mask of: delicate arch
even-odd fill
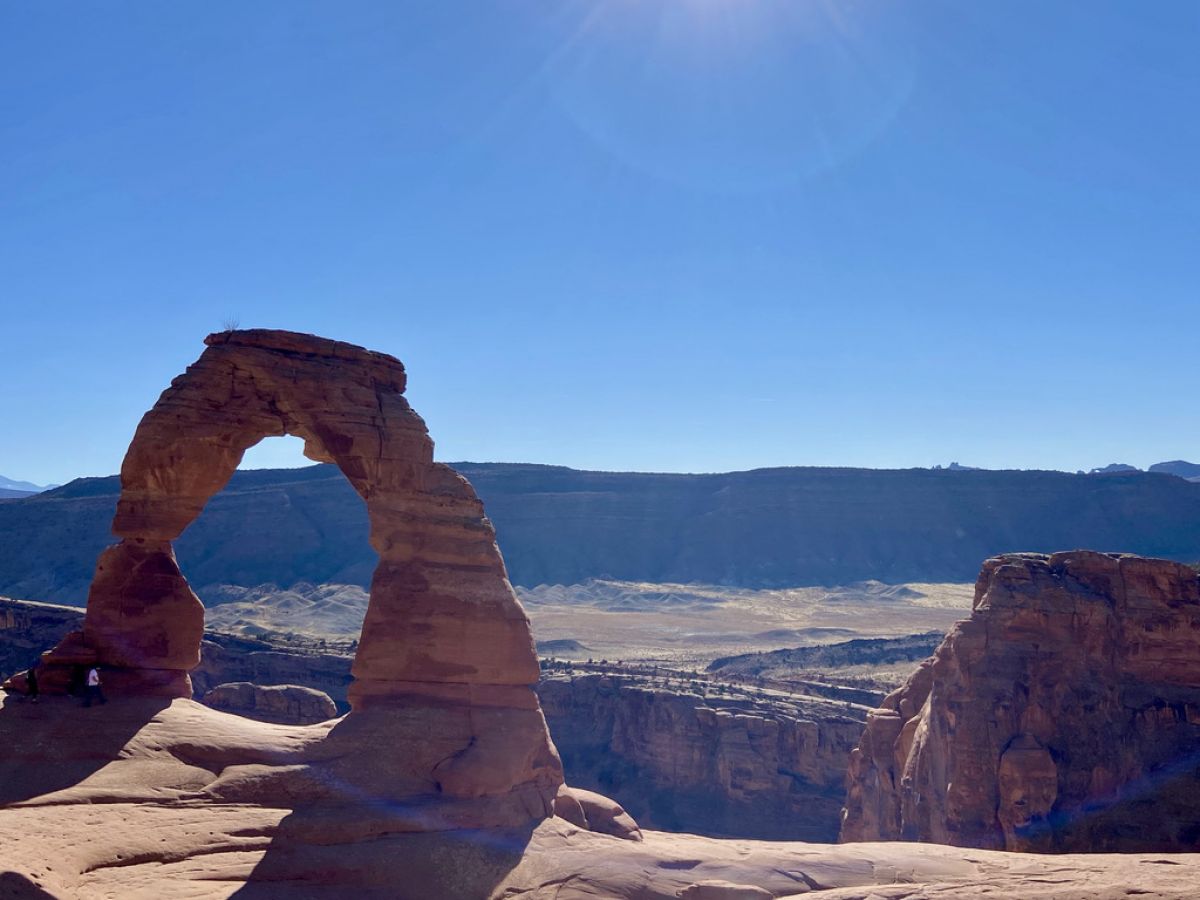
[[[336,464],[367,504],[371,544],[379,556],[353,670],[351,717],[367,708],[427,709],[440,720],[417,721],[399,737],[417,747],[440,730],[457,750],[430,760],[428,772],[419,772],[437,791],[461,797],[510,792],[518,785],[535,785],[547,807],[563,776],[533,689],[539,673],[529,621],[511,589],[491,524],[470,484],[449,467],[433,462],[433,446],[424,423],[404,399],[405,370],[396,358],[325,338],[280,331],[248,330],[210,334],[200,359],[177,378],[140,422],[121,468],[122,489],[112,530],[121,541],[102,552],[90,591],[83,632],[69,637],[44,660],[49,668],[94,661],[106,665],[114,692],[191,696],[188,671],[199,662],[204,610],[177,565],[171,544],[231,477],[246,449],[265,437],[292,434],[304,439],[306,457]]]

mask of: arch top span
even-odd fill
[[[563,776],[533,689],[539,673],[529,621],[511,589],[491,524],[470,484],[446,465],[433,462],[433,445],[424,422],[405,400],[406,372],[399,360],[385,354],[311,335],[258,329],[210,334],[201,357],[171,383],[139,423],[121,469],[121,493],[112,530],[121,541],[102,552],[90,590],[84,627],[44,658],[44,668],[95,661],[107,667],[116,691],[191,696],[188,671],[199,662],[204,610],[177,565],[171,544],[231,477],[246,450],[265,437],[289,434],[302,438],[308,458],[338,465],[367,506],[371,543],[379,557],[355,662],[350,697],[353,717],[368,709],[404,709],[405,721],[417,723],[410,754],[420,783],[439,793],[460,796],[509,792],[517,785],[536,785],[539,797],[552,797]],[[412,717],[421,709],[438,711],[436,725]],[[427,772],[419,761],[431,753]]]
[[[422,469],[432,464],[432,444],[424,423],[403,398],[407,373],[395,357],[332,340],[287,332],[260,329],[209,334],[203,355],[169,386],[140,422],[122,466],[122,492],[112,530],[121,538],[173,541],[200,513],[204,505],[231,477],[246,450],[264,438],[291,434],[304,441],[305,455],[314,461],[336,463],[364,500],[376,492],[417,487]]]

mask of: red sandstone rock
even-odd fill
[[[560,795],[565,793],[579,805],[590,831],[606,834],[628,840],[641,841],[643,836],[636,822],[618,803],[595,792],[563,786],[560,790]],[[558,802],[556,798],[556,810]]]
[[[198,664],[204,612],[177,565],[170,545],[232,476],[245,450],[267,436],[293,434],[303,439],[308,458],[337,464],[367,505],[371,544],[379,555],[348,697],[354,711],[331,743],[344,751],[326,762],[330,776],[378,797],[425,796],[445,802],[445,814],[426,817],[440,827],[517,822],[546,817],[563,776],[532,686],[540,676],[528,619],[510,587],[492,527],[470,485],[449,467],[433,462],[433,446],[423,422],[403,397],[406,380],[402,363],[389,356],[319,337],[253,329],[209,335],[203,355],[165,391],[139,424],[121,470],[122,490],[112,528],[121,542],[100,554],[82,631],[46,655],[41,667],[45,691],[63,688],[73,667],[99,663],[109,694],[191,696],[188,671]]]
[[[1200,644],[1200,575],[1186,566],[1168,561],[1079,551],[1049,556],[1026,554],[998,557],[983,564],[971,618],[955,626],[932,658],[870,716],[859,746],[851,754],[842,840],[923,840],[967,846],[1015,849],[1113,851],[1200,849]]]

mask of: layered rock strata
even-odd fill
[[[572,784],[598,790],[619,800],[644,827],[765,839],[835,840],[838,832],[847,757],[861,734],[867,708],[850,704],[764,691],[759,699],[749,692],[712,685],[608,674],[546,675],[537,690]]]
[[[913,840],[1014,850],[1142,851],[1200,849],[1200,578],[1195,570],[1175,562],[1083,551],[1050,555],[1020,554],[988,559],[979,577],[972,616],[953,629],[931,659],[869,716],[860,744],[851,754],[842,841]]]
[[[199,663],[204,610],[178,567],[171,544],[233,475],[245,450],[267,436],[300,436],[309,459],[336,464],[366,505],[372,548],[379,556],[348,695],[353,711],[341,734],[358,733],[356,766],[343,757],[325,775],[383,799],[426,797],[447,801],[428,820],[431,827],[526,821],[547,816],[562,780],[561,766],[532,687],[539,673],[529,622],[510,586],[490,522],[470,485],[449,467],[433,462],[433,445],[423,422],[404,399],[405,367],[390,356],[316,336],[254,329],[209,335],[201,358],[173,382],[140,422],[123,464],[113,531],[120,540],[99,555],[82,630],[67,636],[42,662],[39,675],[44,691],[61,690],[80,666],[100,665],[107,685],[123,696],[190,697],[189,671]]]

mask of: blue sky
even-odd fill
[[[1195,339],[1200,261],[1200,53],[1200,3],[830,2],[795,0],[624,0],[439,3],[341,2],[67,3],[0,3],[0,365],[5,425],[0,474],[41,482],[116,471],[138,418],[224,321],[321,333],[390,352],[407,362],[412,402],[428,421],[442,459],[533,461],[603,469],[714,471],[773,465],[914,466],[957,461],[992,467],[1074,468],[1200,456]],[[252,450],[257,465],[297,461],[286,442]]]

